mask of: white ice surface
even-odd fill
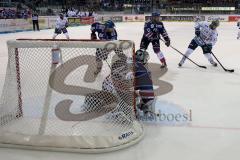
[[[218,29],[219,35],[219,39],[213,51],[219,59],[226,67],[235,69],[235,73],[226,73],[220,67],[214,68],[209,65],[206,59],[202,54],[201,50],[198,48],[190,58],[203,65],[207,66],[208,70],[198,68],[189,62],[185,63],[184,68],[178,69],[177,65],[182,56],[170,48],[166,48],[162,43],[162,50],[166,56],[169,70],[161,79],[170,83],[174,86],[173,91],[165,95],[158,97],[159,101],[169,102],[180,106],[185,110],[192,110],[192,120],[189,125],[181,126],[175,126],[152,124],[145,124],[146,134],[144,139],[138,144],[126,149],[119,151],[110,153],[93,155],[52,152],[29,151],[25,150],[5,149],[0,148],[0,160],[67,160],[91,160],[95,159],[100,160],[154,160],[158,159],[167,160],[174,160],[178,159],[191,160],[224,160],[229,159],[234,160],[239,158],[240,148],[240,60],[239,45],[240,41],[236,40],[237,32],[236,23],[222,23]],[[164,23],[171,39],[172,45],[184,53],[194,34],[194,23],[185,23],[170,22]],[[5,71],[7,63],[7,50],[6,41],[10,39],[25,38],[51,38],[54,30],[43,30],[39,32],[26,32],[7,34],[0,34],[0,89],[4,82]],[[143,31],[143,23],[116,23],[119,36],[119,39],[128,39],[133,40],[138,48]],[[71,38],[82,39],[87,39],[90,37],[89,26],[75,27],[69,29],[69,34]],[[150,61],[159,63],[157,57],[153,52],[150,45],[149,50],[150,55]],[[65,38],[62,34],[59,38]]]

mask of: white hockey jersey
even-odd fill
[[[62,29],[66,27],[67,24],[68,26],[68,21],[66,17],[62,18],[64,19],[58,18],[56,21],[56,28],[58,29]]]
[[[205,44],[209,44],[213,46],[216,44],[218,35],[216,28],[215,30],[212,30],[210,27],[210,23],[203,21],[205,22],[198,22],[195,27],[195,29],[200,29],[200,37],[196,37],[194,38],[197,43],[201,46]],[[203,40],[204,42],[201,41]],[[201,36],[201,40],[200,38]]]

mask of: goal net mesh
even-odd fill
[[[14,147],[45,150],[54,150],[76,152],[103,152],[120,149],[131,145],[139,141],[143,136],[144,129],[135,116],[134,80],[127,77],[127,75],[134,71],[133,63],[129,63],[132,59],[134,51],[134,43],[130,41],[114,41],[108,42],[76,40],[67,41],[63,40],[15,40],[13,41],[8,41],[8,63],[5,80],[0,101],[0,146],[5,147]],[[100,73],[96,74],[97,69]]]

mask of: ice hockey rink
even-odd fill
[[[171,84],[174,88],[168,93],[157,97],[157,101],[156,108],[162,109],[168,113],[175,113],[182,112],[190,114],[187,122],[182,123],[174,121],[151,122],[153,123],[144,122],[145,131],[145,135],[142,141],[137,144],[125,149],[113,152],[98,154],[84,154],[74,153],[37,151],[13,149],[0,148],[0,160],[42,160],[96,160],[155,160],[159,159],[166,160],[174,160],[178,159],[191,160],[215,160],[238,159],[240,150],[240,97],[240,65],[239,42],[236,38],[238,30],[235,23],[222,22],[218,29],[219,37],[218,41],[214,47],[213,52],[226,68],[235,69],[235,73],[227,73],[219,66],[215,68],[211,66],[203,55],[200,47],[189,57],[201,65],[206,65],[209,69],[202,69],[187,61],[181,69],[177,65],[181,58],[181,55],[172,49],[167,47],[162,43],[161,48],[167,60],[168,65],[168,69],[167,73],[160,77],[160,80],[165,81]],[[6,42],[8,40],[20,38],[40,38],[44,39],[51,38],[53,34],[53,29],[36,32],[31,32],[33,31],[5,34],[0,34],[0,89],[2,89],[6,70],[8,52]],[[188,22],[166,22],[164,23],[171,40],[171,45],[183,52],[187,49],[187,47],[194,35],[194,23]],[[119,39],[126,39],[134,41],[137,50],[143,33],[143,22],[134,22],[130,23],[117,23],[116,28],[118,32]],[[89,39],[90,35],[90,26],[82,26],[78,27],[69,27],[69,32],[70,38],[77,39]],[[150,54],[150,62],[160,64],[150,45],[148,51]],[[62,34],[59,38],[65,38]]]

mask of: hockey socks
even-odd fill
[[[205,56],[211,64],[215,67],[217,66],[217,65],[216,61],[215,63],[210,53],[203,54],[205,55]]]
[[[189,57],[193,52],[193,50],[189,48],[188,48],[185,54],[185,57],[184,55],[178,65],[179,65],[180,68],[184,63],[186,59],[186,57]]]
[[[167,67],[166,60],[162,52],[158,52],[157,55],[161,62],[162,63],[161,68],[163,68]]]

